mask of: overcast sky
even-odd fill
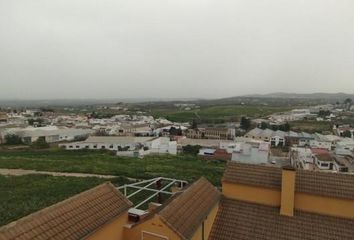
[[[354,0],[143,0],[0,0],[0,99],[9,98],[33,99],[54,98],[94,98],[195,97],[214,98],[256,93],[265,93],[281,91],[306,93],[311,92],[354,92]]]

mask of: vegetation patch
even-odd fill
[[[102,183],[108,180],[96,178],[57,177],[45,175],[6,176],[0,175],[0,226],[8,223],[44,208],[54,204]]]
[[[332,132],[332,126],[331,122],[325,122],[327,121],[322,122],[311,120],[305,120],[303,121],[294,121],[290,123],[290,128],[292,131],[301,132],[315,133],[316,132],[328,134],[331,134]]]
[[[189,111],[176,108],[159,108],[151,110],[151,114],[155,117],[164,117],[171,121],[182,122],[190,122],[195,119],[202,123],[222,123],[232,121],[239,121],[242,116],[255,117],[262,117],[267,116],[273,113],[288,111],[292,109],[289,107],[278,107],[258,105],[221,105],[219,106],[206,106],[199,109],[189,110]]]
[[[191,182],[196,180],[202,176],[206,177],[210,181],[216,186],[220,186],[221,178],[225,168],[225,163],[221,161],[205,161],[197,158],[197,156],[189,155],[152,155],[142,158],[118,157],[107,152],[83,150],[79,151],[51,150],[28,151],[10,151],[2,152],[0,158],[0,168],[31,169],[36,170],[58,172],[71,172],[84,173],[103,174],[142,179],[147,179],[155,177],[167,177],[185,180]]]

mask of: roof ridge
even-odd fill
[[[65,238],[67,233],[72,233],[76,232],[76,237],[80,238],[89,235],[96,231],[98,226],[101,226],[107,223],[115,217],[120,215],[133,204],[128,200],[109,182],[105,182],[88,190],[81,192],[71,197],[40,210],[10,223],[0,228],[0,235],[10,239],[15,238],[22,237],[26,239],[42,236],[46,239],[58,236]],[[81,226],[82,221],[86,223],[86,227]],[[101,200],[105,201],[104,207],[101,203]],[[44,233],[49,230],[49,233]]]
[[[76,199],[84,194],[85,194],[89,192],[94,191],[99,188],[103,187],[105,185],[109,184],[109,182],[105,182],[92,188],[81,192],[75,195],[61,201],[32,213],[17,220],[15,220],[5,225],[0,227],[0,232],[3,230],[13,226],[17,224],[18,223],[25,221],[29,219],[35,215],[39,215],[54,208],[61,206]]]
[[[209,214],[212,208],[219,200],[221,194],[205,177],[201,177],[188,187],[185,191],[180,194],[175,198],[164,208],[157,214],[163,222],[167,225],[183,239],[189,239],[195,232],[200,223],[200,220],[204,218]]]

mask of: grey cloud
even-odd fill
[[[303,0],[295,1],[273,0],[264,1],[258,0],[131,0],[127,1],[119,0],[0,0],[0,98],[54,98],[91,97],[95,98],[160,97],[220,97],[246,94],[283,91],[294,92],[354,92],[354,2],[350,0]]]

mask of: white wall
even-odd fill
[[[331,142],[321,141],[314,140],[310,140],[310,147],[313,148],[320,148],[324,149],[331,150],[332,146],[332,143]]]

